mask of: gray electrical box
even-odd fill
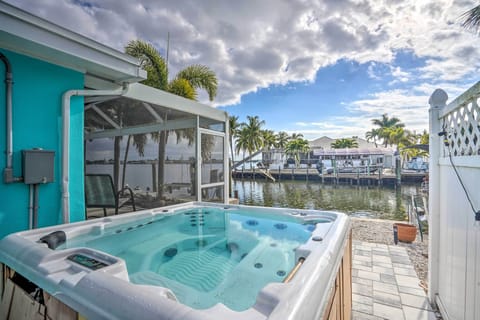
[[[32,149],[30,150],[22,150],[22,156],[23,176],[25,184],[42,184],[52,182],[54,181],[54,159],[55,153],[54,151],[50,151],[38,149]]]

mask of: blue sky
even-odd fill
[[[205,93],[200,93],[200,101],[238,116],[242,122],[248,114],[266,121],[265,129],[301,133],[309,140],[326,135],[333,138],[355,136],[364,137],[366,131],[372,129],[371,120],[385,113],[400,118],[409,129],[419,132],[428,128],[428,97],[438,87],[447,92],[451,100],[478,81],[480,48],[479,36],[461,28],[460,14],[477,5],[476,1],[424,0],[255,0],[234,1],[205,0],[201,1],[181,0],[174,1],[158,0],[120,1],[114,0],[7,0],[11,4],[122,51],[129,40],[140,39],[152,43],[161,53],[165,53],[167,32],[170,36],[169,70],[171,79],[180,69],[193,64],[204,64],[216,73],[219,83],[217,98],[212,102],[207,101]]]
[[[331,119],[338,124],[342,117],[355,116],[356,112],[349,109],[352,103],[358,100],[369,98],[370,93],[387,89],[393,85],[387,84],[396,79],[390,72],[390,66],[400,67],[406,71],[412,71],[423,64],[422,60],[413,56],[411,52],[396,52],[396,59],[390,64],[378,64],[371,62],[361,64],[350,60],[342,59],[330,66],[324,67],[317,71],[314,82],[293,82],[286,85],[272,86],[243,96],[239,104],[219,107],[230,113],[239,117],[239,121],[247,121],[246,116],[251,115],[257,115],[262,119],[268,119],[267,126],[276,131],[289,130],[293,120],[300,131],[305,131],[307,127],[315,131],[315,123],[327,122]],[[400,83],[394,87],[399,88],[406,87]]]
[[[364,138],[365,131],[372,128],[371,119],[379,118],[383,112],[396,116],[409,124],[408,128],[417,132],[428,130],[428,97],[414,86],[423,82],[416,78],[421,76],[417,69],[426,66],[426,58],[417,57],[411,50],[400,50],[394,53],[395,57],[390,63],[377,63],[373,61],[362,63],[346,59],[342,59],[331,65],[318,70],[313,82],[294,82],[283,85],[271,86],[242,96],[241,103],[219,107],[233,115],[238,116],[240,122],[246,122],[249,115],[256,115],[266,121],[266,127],[275,131],[300,132],[308,139],[312,139],[325,135],[332,137],[342,137],[357,136]],[[387,101],[378,112],[364,112],[358,105],[359,101],[374,99],[377,92],[388,92],[392,90],[403,91],[420,94],[420,104],[410,103],[404,105],[400,114],[397,109],[389,113]],[[467,88],[477,80],[473,77],[456,83],[458,92],[463,88]]]

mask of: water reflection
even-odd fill
[[[331,185],[327,185],[316,182],[283,181],[274,183],[259,181],[236,180],[233,184],[233,189],[238,191],[240,204],[274,207],[282,207],[312,209],[335,210],[341,211],[362,216],[370,216],[375,218],[386,219],[405,220],[408,200],[411,194],[417,194],[417,185],[404,185],[400,188],[371,186]]]

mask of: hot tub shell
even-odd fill
[[[217,205],[209,203],[190,202],[192,203],[147,210],[116,216],[16,233],[8,236],[0,241],[0,262],[5,264],[87,318],[98,319],[263,319],[323,319],[328,315],[335,291],[335,284],[345,250],[349,246],[350,224],[348,216],[342,213],[312,210]],[[75,248],[60,250],[49,249],[46,244],[37,242],[42,237],[56,231],[64,231],[67,239],[87,231],[96,231],[101,233],[106,226],[164,214],[180,209],[203,207],[213,207],[250,209],[283,215],[301,215],[303,219],[328,218],[331,222],[317,224],[309,240],[295,250],[296,261],[303,257],[305,260],[289,283],[270,283],[261,290],[257,297],[256,302],[251,308],[240,312],[234,311],[219,303],[208,309],[198,310],[177,302],[170,289],[156,286],[134,284],[130,282],[125,261],[119,258],[91,248]],[[96,270],[88,269],[68,259],[73,254],[84,254],[104,262],[109,265]]]

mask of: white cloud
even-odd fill
[[[302,134],[308,139],[314,139],[324,135],[334,138],[362,135],[373,128],[372,119],[381,118],[382,114],[387,113],[389,117],[397,117],[404,123],[409,130],[420,132],[424,130],[428,130],[429,115],[428,111],[429,107],[428,102],[430,96],[436,88],[441,88],[447,91],[450,96],[449,101],[451,101],[457,96],[467,89],[469,85],[463,88],[456,87],[448,83],[442,83],[438,86],[425,84],[418,87],[414,90],[402,90],[398,89],[376,92],[369,95],[368,98],[344,103],[349,112],[349,116],[338,116],[328,118],[321,122],[300,123],[296,123],[298,129],[294,131]]]
[[[374,62],[370,63],[367,69],[367,72],[368,76],[372,79],[380,80],[381,78],[376,72],[375,70],[376,64],[377,63]]]
[[[393,90],[389,91],[385,91],[372,94],[370,99],[359,100],[352,103],[349,107],[353,114],[359,113],[359,116],[368,123],[367,130],[372,127],[371,123],[371,119],[380,118],[382,114],[386,113],[391,117],[397,117],[411,130],[421,131],[428,128],[428,111],[429,107],[428,103],[429,95],[413,95],[408,92],[401,90]]]
[[[337,117],[335,118],[329,119],[330,121],[310,123],[305,123],[302,127],[297,130],[290,131],[289,133],[299,133],[303,134],[304,138],[308,140],[312,140],[318,138],[322,136],[327,136],[332,138],[349,137],[358,135],[358,132],[366,132],[365,127],[362,122],[357,119],[350,118],[344,117]]]
[[[310,125],[309,123],[303,122],[296,122],[295,125],[301,127],[306,127]]]
[[[312,1],[295,0],[233,1],[146,0],[136,1],[101,0],[8,0],[12,4],[120,50],[132,39],[143,39],[152,43],[161,51],[165,52],[167,33],[170,33],[170,68],[172,76],[185,66],[198,63],[211,67],[220,79],[215,105],[226,105],[238,103],[243,95],[273,85],[314,81],[317,70],[343,59],[369,64],[368,73],[371,78],[380,80],[385,74],[375,71],[378,64],[392,62],[398,50],[407,50],[417,57],[426,59],[426,64],[413,73],[395,66],[390,69],[394,80],[389,83],[391,90],[377,92],[364,99],[347,103],[350,114],[348,118],[334,119],[341,124],[335,127],[319,123],[312,125],[312,131],[304,131],[304,135],[315,134],[348,135],[354,130],[369,129],[370,119],[384,113],[401,118],[408,126],[424,127],[428,98],[433,88],[441,86],[456,94],[467,88],[479,71],[480,42],[478,37],[462,29],[458,24],[459,15],[478,4],[474,1],[426,0],[397,1],[393,0],[334,0]],[[305,123],[297,125],[307,130]],[[410,89],[404,89],[407,83]]]
[[[477,70],[476,57],[480,54],[478,38],[462,30],[456,23],[461,13],[474,6],[474,1],[451,2],[446,0],[432,1],[394,1],[354,0],[308,2],[299,0],[231,1],[156,1],[152,0],[134,1],[96,0],[39,0],[34,2],[23,0],[9,0],[13,4],[121,50],[129,40],[138,38],[150,41],[160,49],[165,51],[167,32],[170,32],[170,59],[172,74],[186,65],[201,63],[209,66],[218,74],[220,86],[215,104],[224,105],[239,102],[242,95],[273,84],[284,84],[290,81],[312,81],[318,68],[331,64],[342,58],[364,62],[370,61],[391,62],[396,50],[409,49],[419,57],[429,57],[427,65],[420,70],[425,80],[457,80]],[[405,82],[410,78],[400,70],[395,69],[393,73],[401,73],[398,82]]]
[[[402,69],[398,66],[396,67],[392,67],[391,70],[391,74],[395,79],[388,83],[391,86],[397,83],[404,83],[409,81],[410,79],[410,73],[400,70]]]

